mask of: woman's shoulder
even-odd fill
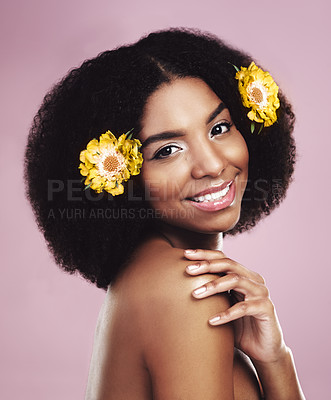
[[[229,299],[227,293],[206,298],[203,302],[195,299],[192,295],[193,290],[218,277],[216,274],[205,274],[197,276],[188,275],[185,271],[186,266],[190,264],[189,260],[185,258],[183,249],[173,247],[161,237],[153,237],[143,242],[136,250],[130,262],[125,269],[119,276],[113,287],[113,291],[121,293],[122,299],[125,298],[125,303],[135,308],[137,312],[148,308],[150,316],[154,307],[156,313],[160,313],[160,309],[168,309],[175,305],[177,306],[171,310],[180,312],[184,308],[189,308],[194,305],[192,312],[197,313],[201,312],[202,307],[208,312],[218,312],[229,307]]]
[[[180,266],[184,264],[184,250],[172,247],[166,240],[159,236],[155,236],[147,239],[138,246],[132,257],[130,262],[123,274],[123,277],[127,282],[132,280],[136,283],[142,281],[146,289],[152,289],[153,283],[166,284],[171,280],[175,278],[180,278],[185,271],[185,266],[180,273]]]
[[[221,398],[225,393],[232,394],[232,372],[234,341],[232,324],[212,328],[208,323],[209,318],[230,306],[227,294],[215,295],[199,301],[192,296],[192,290],[214,279],[218,275],[207,274],[194,277],[185,273],[185,268],[190,262],[185,258],[183,249],[173,248],[166,242],[161,239],[155,239],[144,243],[137,251],[134,259],[116,283],[115,288],[122,296],[121,304],[125,306],[126,319],[135,333],[135,339],[143,356],[143,362],[153,377],[153,389],[167,398]],[[209,390],[209,397],[205,394]]]

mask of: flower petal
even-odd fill
[[[278,87],[269,73],[264,71],[258,67],[257,67],[253,61],[248,68],[241,67],[241,70],[236,73],[235,77],[238,81],[238,88],[244,107],[252,109],[246,114],[250,120],[262,123],[267,127],[273,124],[277,119],[276,111],[280,106],[278,95]],[[260,90],[262,94],[261,96],[261,100],[255,95],[256,90]]]
[[[109,130],[100,136],[99,140],[93,139],[88,143],[87,148],[80,153],[80,163],[79,168],[82,175],[86,177],[85,182],[92,189],[99,193],[105,190],[113,195],[123,194],[124,190],[123,181],[127,181],[131,175],[137,175],[140,171],[143,160],[142,153],[138,150],[142,143],[137,139],[131,139],[132,136],[128,136],[124,133],[117,139]],[[111,157],[117,158],[118,164],[111,161]]]

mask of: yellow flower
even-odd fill
[[[142,153],[138,150],[142,143],[137,139],[131,139],[131,135],[123,134],[117,139],[109,130],[100,136],[99,140],[95,139],[91,140],[87,145],[86,149],[81,152],[79,158],[81,162],[79,166],[81,175],[85,177],[85,182],[86,188],[90,187],[98,193],[100,193],[104,190],[112,194],[113,196],[122,194],[124,191],[123,181],[127,181],[131,175],[136,175],[140,173],[140,169],[143,161]]]
[[[278,97],[278,87],[269,73],[264,71],[256,66],[253,61],[248,68],[242,67],[237,72],[235,77],[238,81],[238,87],[242,100],[244,106],[251,109],[247,115],[249,119],[263,124],[267,127],[272,125],[277,119],[276,110],[279,108],[280,104]]]

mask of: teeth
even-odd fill
[[[211,196],[213,200],[215,200],[220,197],[218,195],[217,193],[217,191],[216,193],[212,193]]]
[[[227,187],[220,191],[205,195],[206,196],[193,197],[192,199],[197,202],[210,201],[212,200],[213,201],[217,200],[223,197],[228,193],[230,185],[227,186]]]

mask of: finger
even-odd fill
[[[209,319],[209,323],[214,326],[224,324],[236,320],[245,316],[252,316],[258,319],[267,321],[271,319],[274,314],[274,306],[270,299],[262,299],[258,300],[250,301],[245,301],[237,303],[225,311],[219,313],[215,315]]]
[[[193,275],[198,275],[204,273],[221,273],[225,274],[234,273],[250,279],[254,280],[259,283],[265,284],[264,278],[256,272],[252,271],[228,257],[223,257],[225,258],[214,260],[207,260],[197,261],[193,264],[188,265],[186,268],[186,273]]]
[[[225,292],[230,290],[241,293],[247,299],[253,299],[264,298],[269,297],[269,292],[266,286],[262,284],[245,277],[239,275],[234,273],[232,273],[225,276],[211,281],[194,290],[192,293],[194,297],[199,298],[203,298],[219,293]]]
[[[196,260],[213,260],[218,259],[224,257],[226,257],[224,253],[221,251],[215,250],[195,249],[188,249],[184,251],[184,256],[189,259]]]

